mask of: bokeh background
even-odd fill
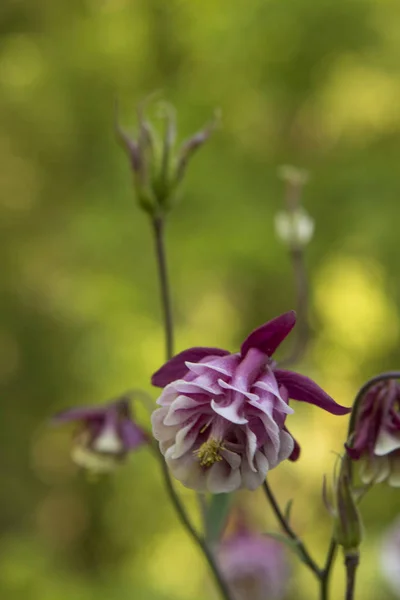
[[[169,600],[199,600],[214,594],[203,560],[180,527],[165,495],[157,465],[144,449],[112,476],[92,483],[69,462],[69,432],[48,428],[49,415],[62,407],[103,401],[133,386],[149,390],[149,375],[164,359],[153,248],[147,221],[134,202],[128,161],[116,143],[113,128],[113,105],[118,97],[124,124],[135,125],[135,104],[155,89],[178,108],[180,135],[184,138],[208,121],[217,106],[223,111],[222,127],[191,163],[182,200],[168,223],[168,247],[175,306],[177,350],[189,345],[218,345],[234,349],[250,329],[294,306],[294,287],[287,253],[274,236],[273,217],[282,204],[283,188],[276,167],[285,162],[309,169],[311,176],[303,202],[316,221],[316,235],[307,252],[314,338],[299,369],[317,379],[339,402],[350,404],[360,384],[379,370],[400,367],[399,328],[400,292],[399,264],[400,174],[400,4],[389,0],[235,0],[2,0],[0,7],[0,201],[1,221],[0,366],[1,402],[0,597],[9,600]],[[343,442],[348,419],[332,417],[310,406],[298,406],[289,426],[304,447],[300,462],[282,465],[270,478],[282,503],[295,496],[292,522],[322,559],[331,527],[321,500],[322,474],[330,474]],[[379,564],[381,536],[399,513],[399,493],[378,485],[362,503],[366,532],[357,594],[365,600],[395,598],[381,579]],[[261,492],[237,495],[260,529],[276,527]],[[293,562],[293,584],[287,598],[316,598],[314,580]],[[333,599],[343,597],[343,572],[339,562],[334,574]],[[196,507],[190,491],[182,491],[194,512]],[[139,407],[139,419],[147,425],[146,411]]]

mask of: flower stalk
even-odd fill
[[[172,307],[168,275],[165,242],[165,222],[164,217],[155,215],[151,219],[160,290],[160,298],[163,315],[167,361],[173,356],[173,324]],[[233,600],[228,586],[204,537],[198,533],[193,525],[181,500],[174,487],[169,470],[168,466],[159,450],[157,448],[157,455],[159,459],[165,485],[169,497],[179,519],[184,527],[202,552],[213,575],[223,600]]]

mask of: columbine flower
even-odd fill
[[[243,529],[222,542],[218,549],[217,557],[222,573],[230,588],[234,600],[263,600],[267,598],[271,600],[277,600],[283,598],[287,588],[288,576],[288,570],[282,545],[268,537],[253,533],[248,530]]]
[[[362,399],[356,418],[354,433],[346,448],[349,455],[353,460],[361,460],[360,475],[363,482],[367,484],[387,481],[392,487],[400,487],[400,384],[393,380],[375,384]]]
[[[309,378],[286,370],[277,369],[270,357],[295,325],[295,313],[291,311],[269,322],[252,332],[243,343],[239,352],[232,354],[226,350],[200,347],[188,349],[175,356],[154,374],[152,380],[153,385],[165,388],[157,402],[162,406],[152,414],[153,433],[175,477],[188,487],[201,491],[209,491],[213,493],[230,492],[239,488],[255,489],[262,483],[268,471],[287,458],[296,459],[299,454],[299,448],[285,427],[286,416],[294,411],[288,404],[289,398],[312,403],[334,414],[346,414],[350,410],[339,405]]]
[[[53,422],[57,424],[76,422],[79,426],[73,439],[73,444],[71,454],[73,461],[80,466],[96,473],[105,473],[114,469],[116,465],[122,461],[130,450],[134,450],[147,441],[146,434],[132,421],[128,400],[122,398],[101,407],[84,407],[68,409],[55,415]]]

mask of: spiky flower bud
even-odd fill
[[[176,148],[176,117],[175,110],[170,104],[158,102],[157,107],[157,118],[163,122],[163,128],[156,127],[146,116],[146,101],[138,109],[138,128],[137,135],[133,137],[128,135],[116,121],[116,130],[118,138],[128,155],[132,169],[135,192],[140,207],[153,217],[160,217],[172,208],[176,199],[177,189],[183,178],[188,164],[196,150],[205,143],[215,128],[217,119],[182,143],[180,147]]]

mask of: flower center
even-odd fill
[[[219,462],[223,460],[222,456],[220,455],[220,451],[225,449],[224,443],[219,439],[217,439],[210,437],[207,441],[202,444],[194,453],[200,461],[200,465],[207,468],[211,467],[215,462]]]

